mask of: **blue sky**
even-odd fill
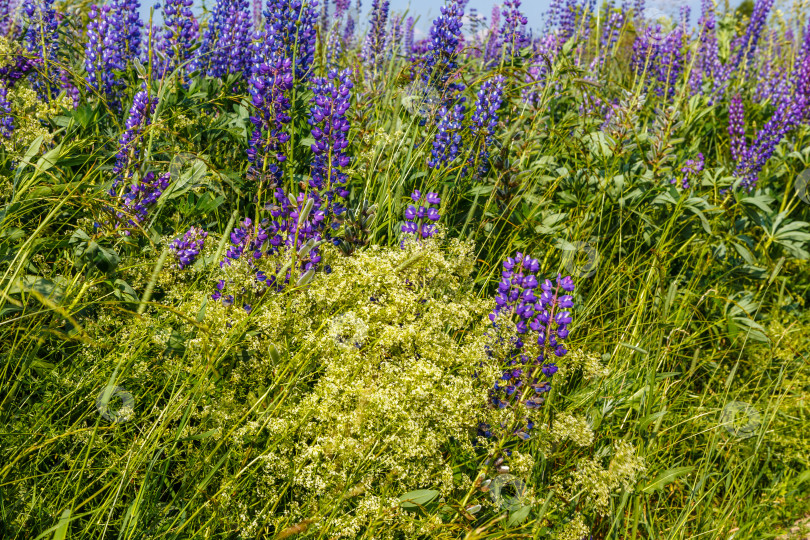
[[[419,21],[417,25],[417,34],[428,31],[433,19],[439,15],[439,7],[444,4],[442,0],[389,0],[392,12],[401,12],[408,10],[410,15],[419,16]],[[699,15],[700,5],[700,0],[647,0],[646,4],[649,9],[659,10],[672,15],[676,14],[680,6],[687,5],[692,9],[692,22],[696,21]],[[530,27],[535,28],[540,26],[543,15],[547,10],[552,0],[523,0],[521,8],[528,18]],[[488,18],[493,5],[502,2],[491,0],[469,0],[467,12],[472,8]],[[148,20],[150,7],[156,3],[151,0],[141,0],[142,19]],[[215,0],[194,0],[197,7],[201,7],[204,1],[209,8],[213,6]],[[362,0],[364,15],[371,5],[371,0]],[[156,22],[161,19],[156,11]],[[735,4],[740,1],[733,0],[729,3]],[[352,0],[352,6],[357,1]],[[326,0],[331,4],[333,0]]]

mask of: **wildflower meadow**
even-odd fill
[[[635,0],[500,0],[483,13],[463,0],[440,0],[429,17],[397,0],[164,0],[151,7],[132,0],[0,0],[0,539],[498,539],[613,540],[810,538],[810,2],[806,0],[706,1],[664,13]]]

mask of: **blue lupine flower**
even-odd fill
[[[7,139],[11,139],[15,127],[12,115],[11,114],[11,104],[7,97],[7,90],[4,86],[0,86],[0,134]]]
[[[254,126],[247,153],[253,168],[262,172],[268,171],[278,180],[281,176],[281,170],[276,163],[283,163],[286,158],[280,147],[290,139],[284,128],[291,120],[288,112],[291,105],[287,94],[293,87],[292,60],[275,54],[264,61],[254,64],[248,86],[255,112],[250,118]],[[274,152],[275,162],[271,157]]]
[[[124,81],[116,72],[125,69],[126,65],[120,46],[121,42],[112,21],[118,15],[111,11],[111,5],[105,5],[99,8],[95,5],[91,5],[88,15],[90,20],[87,27],[87,41],[85,45],[85,65],[88,85],[107,100],[113,108],[117,109],[120,105],[119,93],[125,85]]]
[[[40,99],[47,102],[58,94],[58,86],[56,82],[58,78],[57,61],[58,39],[58,25],[55,11],[53,7],[54,0],[25,0],[22,8],[26,18],[26,30],[23,38],[26,51],[37,60],[38,73],[33,76],[33,85]]]
[[[413,17],[407,17],[405,25],[405,32],[403,45],[404,55],[409,56],[412,52],[413,48],[414,36],[415,21]]]
[[[677,82],[684,69],[685,61],[682,49],[684,37],[682,30],[678,28],[664,36],[659,25],[646,28],[643,34],[639,35],[633,45],[633,55],[631,64],[638,75],[646,72],[646,81],[656,80],[659,84],[655,88],[656,93],[661,96],[665,96],[670,100],[674,98]]]
[[[693,94],[701,91],[703,82],[711,79],[718,64],[718,44],[716,30],[715,9],[713,0],[701,0],[701,16],[698,21],[699,45],[697,56],[690,75],[690,86]]]
[[[207,232],[198,227],[191,227],[182,237],[176,239],[170,244],[170,248],[174,253],[180,269],[183,269],[191,264],[196,260],[204,245],[205,240],[208,234]]]
[[[352,46],[354,39],[354,35],[356,23],[353,17],[350,14],[347,18],[342,37],[343,45],[344,47],[349,48]]]
[[[499,34],[497,48],[499,54],[503,49],[507,60],[518,55],[522,49],[530,44],[530,40],[526,31],[527,19],[524,14],[520,11],[521,0],[504,0],[503,7],[501,13],[504,18],[503,28]]]
[[[695,159],[688,159],[680,169],[681,175],[681,189],[689,189],[690,187],[689,180],[691,176],[695,176],[702,172],[704,164],[704,158],[702,153],[698,153]],[[672,185],[677,183],[677,179],[673,178],[671,181]]]
[[[8,35],[9,31],[15,23],[14,18],[16,14],[16,2],[13,0],[0,0],[0,35],[4,36]]]
[[[163,39],[157,42],[156,47],[165,57],[165,61],[159,66],[159,73],[161,77],[165,72],[174,70],[184,65],[192,56],[192,48],[199,36],[199,24],[192,11],[193,0],[166,0],[163,6],[163,13],[164,25],[161,33]]]
[[[450,75],[458,69],[457,60],[459,46],[462,42],[462,21],[467,0],[449,0],[446,4],[440,8],[441,15],[434,20],[430,31],[428,49],[425,55],[425,78],[434,86],[444,93]]]
[[[130,112],[125,125],[125,129],[119,141],[119,150],[116,157],[116,163],[113,170],[115,176],[110,195],[115,195],[115,189],[121,181],[127,181],[131,174],[132,168],[139,156],[140,152],[139,146],[141,137],[145,129],[151,122],[151,108],[153,104],[146,90],[141,90],[135,94]]]
[[[386,40],[385,33],[389,9],[389,0],[372,0],[370,27],[364,41],[361,53],[361,57],[369,68],[376,71],[379,67]]]
[[[21,79],[25,77],[33,74],[40,62],[35,58],[28,58],[22,54],[15,54],[13,58],[4,58],[6,65],[0,68],[0,82],[5,88],[10,89]]]
[[[143,24],[140,18],[140,2],[137,0],[112,0],[111,5],[111,18],[110,23],[115,29],[115,33],[118,44],[117,46],[120,53],[125,64],[138,57],[141,50],[141,33],[143,28]]]
[[[421,206],[410,205],[406,208],[405,215],[405,222],[402,226],[401,229],[404,234],[413,234],[420,238],[427,238],[431,237],[435,234],[436,230],[434,223],[440,219],[440,215],[436,206],[439,206],[441,201],[439,195],[431,192],[424,197],[424,201],[427,205],[419,205]],[[423,200],[422,194],[419,190],[415,190],[411,195],[411,199],[417,204]]]
[[[499,47],[500,33],[500,8],[497,4],[492,7],[489,28],[484,46],[483,56],[484,62],[488,64],[500,59],[501,56]]]
[[[154,172],[149,172],[138,182],[128,185],[122,197],[124,212],[117,213],[119,220],[127,223],[133,226],[137,224],[145,222],[149,211],[168,186],[170,182],[170,174],[166,173],[156,176]],[[128,236],[128,231],[123,233]]]
[[[490,393],[490,404],[497,408],[513,407],[519,403],[529,410],[539,409],[545,401],[544,394],[551,390],[550,380],[558,369],[553,359],[564,356],[567,352],[562,342],[570,335],[568,327],[572,321],[569,308],[573,307],[573,298],[569,293],[574,290],[573,280],[569,277],[557,276],[554,284],[549,279],[539,284],[536,273],[539,269],[539,261],[518,252],[515,257],[508,257],[503,264],[502,278],[498,286],[495,309],[489,316],[496,328],[504,317],[516,324],[517,335],[511,344],[511,351],[504,360],[501,380],[495,384]],[[524,339],[535,339],[541,348],[541,354],[533,359],[526,354]],[[531,418],[527,417],[525,426],[514,433],[522,439],[528,439],[533,425]],[[492,432],[487,424],[480,424],[479,435],[490,437]],[[536,293],[539,285],[540,294]]]
[[[310,186],[326,198],[328,206],[326,210],[337,216],[341,215],[345,210],[334,197],[345,199],[348,195],[346,188],[347,177],[343,170],[350,165],[350,159],[346,151],[348,144],[347,135],[350,127],[346,114],[350,106],[352,83],[350,79],[352,73],[349,68],[341,72],[332,69],[326,78],[315,78],[312,85],[314,94],[309,122],[312,127],[312,136],[315,141],[311,146],[314,156],[312,160]]]
[[[277,56],[282,58],[295,59],[295,79],[304,79],[308,77],[314,57],[317,32],[317,1],[287,0],[267,0],[265,13],[266,23],[264,34],[260,37],[260,45],[254,53],[260,61],[266,61]]]
[[[763,29],[775,0],[756,0],[745,34],[731,42],[731,56],[726,66],[720,65],[716,66],[714,77],[714,84],[711,102],[716,103],[724,96],[731,79],[741,64],[748,66],[753,58]]]
[[[428,160],[428,167],[435,168],[449,165],[459,155],[461,147],[465,108],[463,104],[466,98],[461,96],[455,105],[443,106],[439,111],[438,115],[439,119],[436,136],[432,145],[431,156]]]
[[[476,137],[479,148],[477,155],[471,154],[467,161],[471,166],[477,158],[479,164],[477,174],[481,176],[485,175],[489,168],[489,149],[493,144],[495,131],[498,121],[498,111],[501,106],[505,80],[504,76],[497,76],[492,79],[485,81],[478,93],[475,108],[471,120],[471,125],[474,137]]]
[[[208,75],[215,77],[221,77],[234,73],[240,73],[249,74],[251,63],[251,53],[250,49],[253,25],[248,0],[217,0],[213,13],[203,37],[196,64],[197,69]]]
[[[729,127],[730,145],[732,157],[735,162],[739,162],[743,157],[746,150],[744,109],[741,96],[738,94],[731,98],[729,109]]]

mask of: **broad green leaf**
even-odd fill
[[[510,527],[521,523],[526,520],[531,510],[531,505],[523,505],[516,511],[511,514],[507,522],[507,526]]]
[[[415,490],[417,491],[412,491],[400,496],[399,498],[402,508],[415,508],[419,506],[423,506],[436,498],[441,493],[436,490]]]

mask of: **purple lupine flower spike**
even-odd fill
[[[293,86],[293,73],[292,60],[275,54],[263,61],[254,63],[251,77],[248,82],[248,87],[255,113],[250,119],[254,126],[247,153],[253,168],[260,171],[269,171],[276,179],[280,179],[282,173],[278,164],[287,160],[280,148],[289,140],[289,135],[283,128],[292,121],[289,112],[291,106],[288,95]]]
[[[389,10],[389,0],[372,0],[371,17],[370,27],[363,44],[361,53],[361,57],[369,68],[373,70],[378,69],[385,46],[385,32]]]
[[[404,49],[404,55],[409,56],[413,51],[414,35],[415,21],[413,17],[408,17],[405,24]]]
[[[251,31],[253,25],[248,0],[217,0],[211,19],[204,34],[196,63],[196,67],[204,73],[214,77],[221,77],[235,73],[249,74],[251,63]]]
[[[439,111],[438,115],[439,119],[436,136],[428,163],[429,168],[436,168],[448,165],[460,154],[465,109],[464,105],[465,97],[461,96],[455,105],[443,106]]]
[[[658,95],[665,96],[670,100],[674,99],[676,91],[676,85],[684,68],[685,62],[683,51],[684,34],[679,27],[664,36],[659,24],[655,26],[646,28],[643,34],[637,37],[633,45],[633,53],[631,65],[637,74],[645,73],[645,82],[656,81],[655,90]]]
[[[11,104],[7,97],[7,90],[4,86],[0,85],[0,135],[7,139],[11,139],[15,128]]]
[[[112,0],[111,19],[111,24],[115,27],[117,36],[118,47],[125,63],[139,56],[141,49],[141,37],[143,24],[140,18],[140,2],[137,0]]]
[[[405,222],[402,226],[401,229],[404,234],[413,234],[420,238],[427,238],[431,237],[435,234],[436,230],[434,223],[440,219],[440,215],[436,206],[440,205],[440,198],[438,194],[433,192],[427,193],[423,198],[420,190],[416,190],[411,194],[411,199],[418,204],[422,201],[427,204],[418,206],[410,205],[406,208],[405,215]]]
[[[743,157],[746,151],[744,110],[741,96],[738,94],[731,99],[729,109],[729,127],[728,129],[730,138],[731,154],[735,162],[739,162]]]
[[[690,178],[698,175],[703,170],[704,162],[704,158],[702,153],[698,153],[695,159],[686,160],[683,167],[680,169],[681,175],[681,188],[685,190],[690,188],[689,180]],[[673,178],[671,181],[672,185],[677,183],[677,179]]]
[[[124,211],[117,214],[119,220],[124,221],[130,225],[134,225],[145,222],[148,215],[149,211],[168,186],[170,182],[170,176],[168,172],[157,176],[153,172],[149,172],[138,182],[128,185],[122,197]]]
[[[520,11],[521,0],[504,0],[502,14],[504,18],[503,28],[499,36],[498,47],[498,52],[505,50],[507,59],[517,56],[524,47],[528,46],[530,42],[526,30],[526,26],[528,21],[524,14]]]
[[[10,27],[12,23],[12,14],[10,8],[10,4],[9,0],[0,0],[0,35],[4,36],[7,34]]]
[[[112,13],[110,4],[99,7],[91,5],[88,15],[90,21],[87,27],[87,41],[85,47],[85,67],[87,74],[87,82],[92,89],[99,94],[116,110],[120,107],[119,95],[124,85],[124,80],[115,72],[125,69],[126,65],[123,53],[120,48],[121,42],[117,29],[112,22],[118,14]]]
[[[346,117],[350,106],[352,84],[351,77],[352,73],[349,68],[341,72],[332,69],[326,78],[317,78],[313,80],[313,90],[314,94],[309,122],[312,127],[312,135],[315,140],[311,147],[314,155],[312,160],[310,186],[326,198],[326,206],[323,210],[336,216],[343,214],[345,209],[338,200],[347,198],[348,194],[346,187],[347,176],[344,170],[350,163],[350,158],[347,153],[348,141],[347,137],[350,126]]]
[[[480,147],[477,155],[470,155],[468,162],[471,166],[477,158],[479,164],[477,174],[481,176],[485,175],[488,170],[489,147],[493,145],[493,137],[498,121],[498,111],[501,106],[505,80],[504,76],[497,76],[492,79],[485,81],[478,93],[474,112],[471,121],[473,133],[477,140]]]
[[[558,369],[554,360],[568,353],[563,343],[569,336],[572,318],[568,309],[572,308],[574,284],[571,278],[558,275],[554,283],[547,279],[540,285],[536,275],[540,262],[519,252],[513,257],[508,257],[503,264],[502,278],[498,286],[495,307],[489,318],[497,328],[505,317],[516,325],[517,335],[511,344],[511,351],[502,361],[502,376],[490,392],[490,404],[497,408],[511,408],[521,404],[526,410],[525,425],[516,430],[515,435],[527,440],[534,423],[530,415],[530,411],[540,408],[545,400],[545,395],[551,388],[551,379]],[[527,354],[525,341],[531,339],[537,342],[541,350],[540,354],[535,358]],[[482,423],[479,427],[479,434],[488,437],[492,434],[488,425]]]
[[[318,5],[317,1],[311,0],[304,2],[300,0],[267,0],[264,14],[266,19],[265,30],[258,48],[254,52],[258,57],[258,61],[267,61],[276,56],[289,59],[295,58],[294,74],[296,79],[304,79],[308,77],[314,57],[317,31]]]
[[[199,36],[199,24],[192,11],[193,0],[165,0],[163,7],[164,26],[162,33],[163,40],[158,43],[159,51],[165,55],[166,59],[160,70],[160,75],[183,66],[191,57],[191,47],[197,40]]]
[[[501,55],[501,49],[499,48],[500,38],[500,8],[497,4],[493,6],[491,14],[490,25],[485,45],[484,56],[485,62],[491,62],[499,59]]]
[[[356,24],[354,19],[352,16],[348,16],[342,37],[343,45],[348,48],[349,48],[353,45],[355,28]]]
[[[170,244],[170,248],[173,252],[181,270],[190,265],[196,260],[204,245],[204,242],[207,236],[207,232],[198,227],[192,227],[180,238],[176,239]]]
[[[119,150],[116,156],[116,161],[113,171],[115,178],[109,194],[114,195],[116,187],[122,182],[128,180],[134,165],[140,153],[140,139],[147,126],[151,123],[151,108],[153,104],[146,90],[140,90],[135,96],[125,126],[125,130],[119,141]]]
[[[58,25],[56,12],[53,6],[54,0],[25,0],[22,7],[25,18],[26,29],[23,38],[25,48],[31,58],[36,59],[38,74],[32,75],[34,88],[40,99],[47,102],[58,94],[58,86],[56,82],[58,78],[57,61],[58,39]]]
[[[459,47],[462,42],[462,22],[464,14],[464,6],[468,0],[448,0],[447,4],[441,7],[441,15],[434,20],[430,31],[428,49],[425,55],[425,71],[424,76],[426,80],[443,94],[455,91],[455,85],[448,86],[448,80],[453,72],[457,70],[457,59]]]
[[[697,58],[693,66],[690,78],[690,86],[693,94],[701,91],[703,82],[711,79],[718,62],[718,44],[716,31],[715,10],[713,0],[701,0],[701,16],[698,21],[699,43]]]

